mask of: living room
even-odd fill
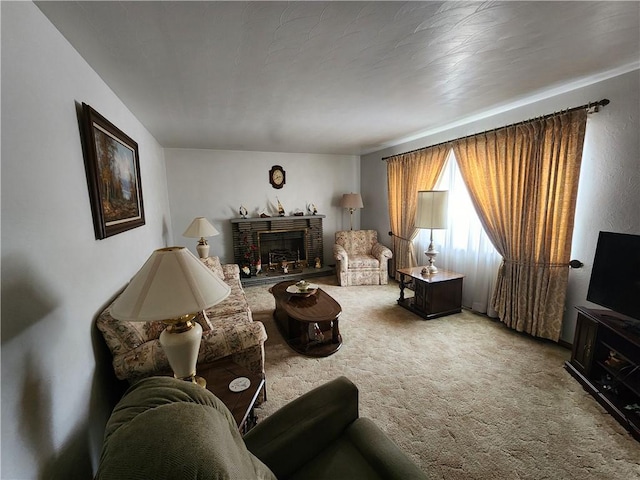
[[[325,217],[325,264],[333,263],[331,251],[335,231],[349,228],[349,214],[338,205],[343,192],[361,192],[366,206],[354,215],[354,227],[378,230],[382,243],[389,243],[384,157],[605,98],[612,102],[588,120],[573,239],[573,257],[585,262],[585,268],[571,271],[562,339],[571,343],[575,324],[574,306],[584,304],[598,230],[640,233],[638,173],[640,117],[640,75],[638,61],[571,85],[552,85],[547,92],[525,104],[456,125],[362,155],[163,148],[126,105],[57,30],[36,5],[29,2],[2,2],[2,200],[2,478],[89,478],[97,467],[105,424],[119,390],[94,323],[96,316],[121,289],[154,249],[178,243],[194,248],[196,242],[181,235],[194,216],[206,215],[221,234],[210,239],[211,253],[226,262],[233,262],[230,219],[237,217],[242,204],[254,215],[275,205],[276,195],[289,213],[313,203]],[[95,239],[76,110],[79,103],[87,102],[139,143],[146,225],[101,241]],[[287,175],[286,186],[278,192],[267,182],[267,173],[274,164],[283,165]]]

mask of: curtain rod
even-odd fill
[[[599,107],[608,105],[611,101],[605,98],[599,101],[586,104],[561,111],[534,118],[487,130],[477,133],[464,136],[451,140],[444,141],[430,146],[422,147],[409,151],[388,156],[380,159],[384,161],[399,156],[417,152],[423,150],[444,145],[476,136],[523,124],[533,120],[543,120],[554,116],[560,114],[586,109],[595,108],[591,113],[596,113],[599,111]]]

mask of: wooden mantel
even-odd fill
[[[316,214],[316,215],[290,216],[257,217],[237,218],[231,219],[231,223],[260,222],[286,222],[292,220],[303,220],[312,219],[325,218],[325,215]]]

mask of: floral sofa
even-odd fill
[[[254,321],[241,283],[238,265],[232,264],[221,265],[218,257],[209,257],[201,261],[231,287],[231,293],[225,300],[199,315],[196,319],[204,328],[198,358],[198,365],[208,364],[225,357],[231,356],[233,361],[258,374],[264,374],[264,343],[267,338],[266,330],[261,322]],[[111,303],[97,318],[96,324],[113,356],[113,367],[117,378],[133,383],[142,378],[157,375],[170,374],[171,370],[166,356],[159,342],[159,335],[166,326],[160,321],[142,323],[116,320],[110,315]]]
[[[335,233],[334,258],[337,262],[336,271],[339,285],[343,286],[358,285],[381,285],[388,284],[388,260],[393,257],[391,250],[378,242],[376,230],[351,230],[349,231],[339,231]]]

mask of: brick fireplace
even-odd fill
[[[323,233],[322,220],[325,215],[300,216],[242,218],[231,219],[233,239],[234,262],[242,266],[245,262],[244,253],[248,243],[257,247],[255,258],[260,258],[263,269],[267,274],[269,270],[276,272],[282,267],[283,262],[292,268],[301,269],[315,266],[315,258],[323,259]]]

